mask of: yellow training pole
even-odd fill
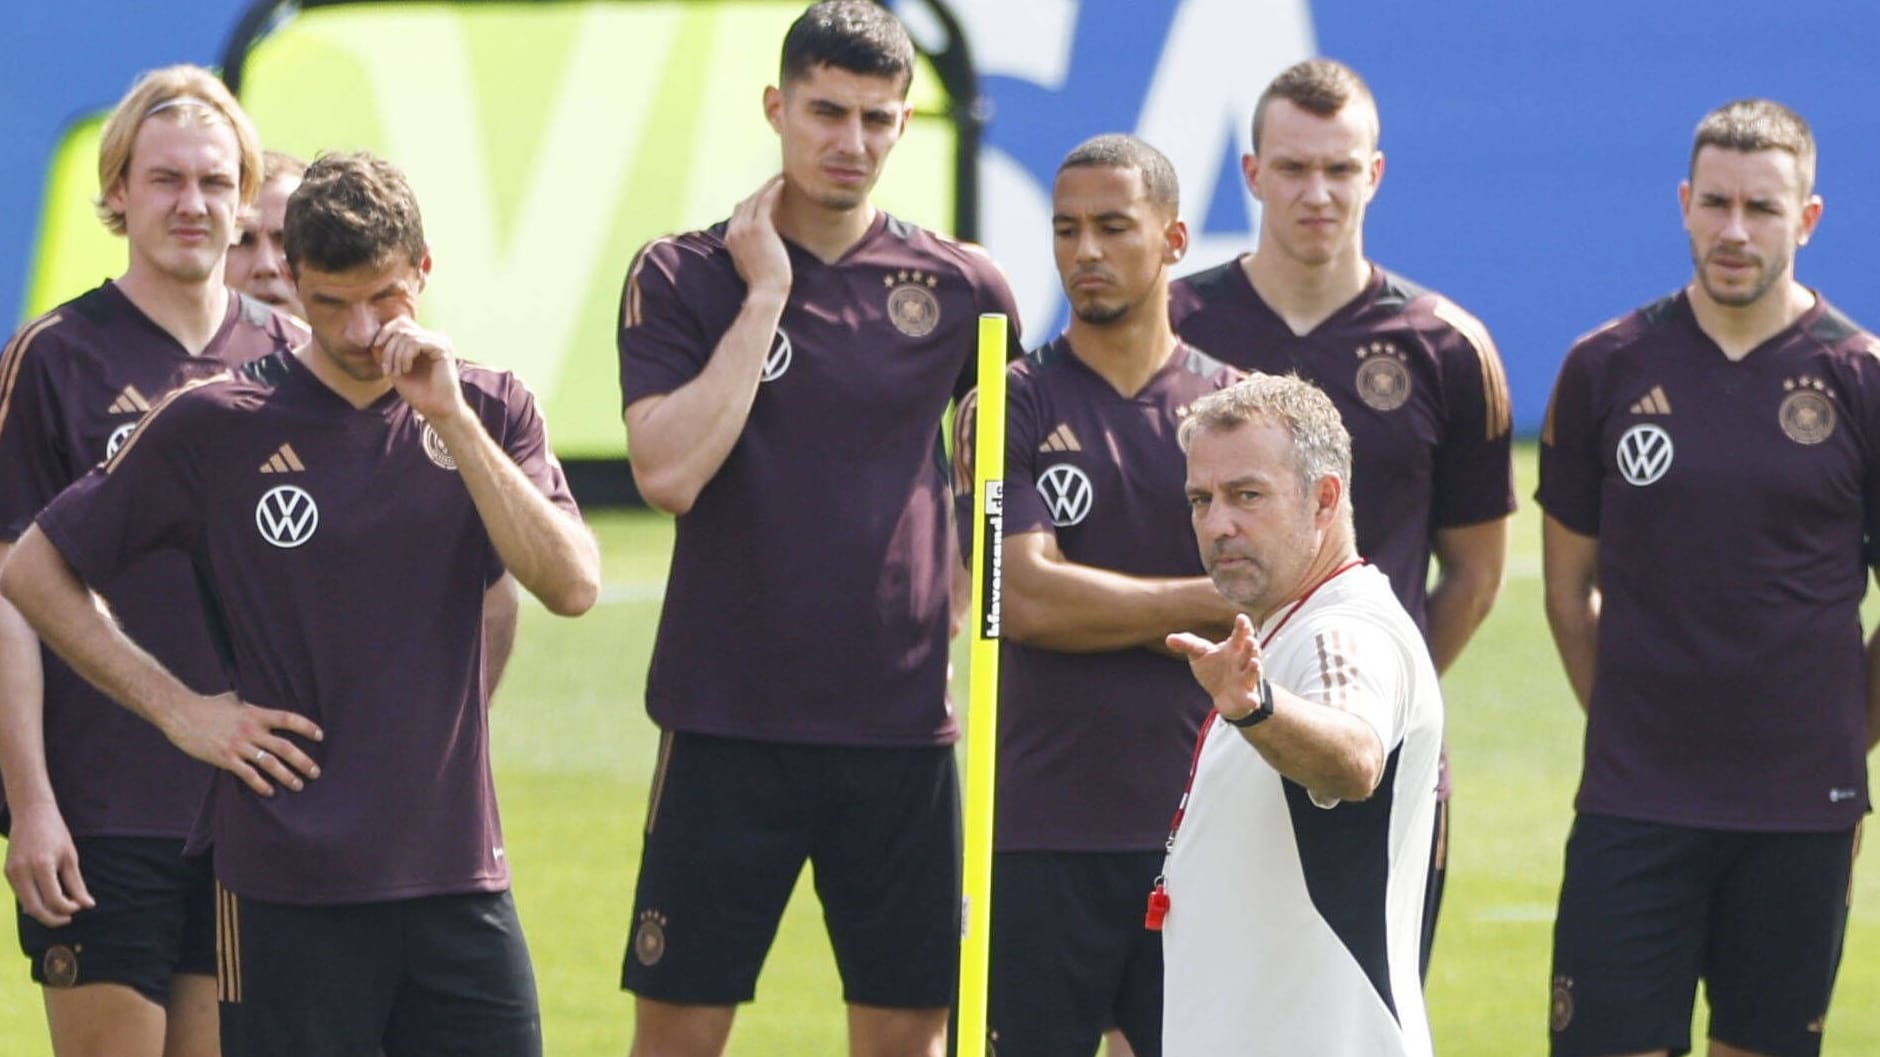
[[[986,1012],[991,898],[990,887],[998,717],[1006,383],[1007,317],[987,313],[979,318],[976,421],[974,427],[974,497],[972,575],[973,636],[969,656],[970,689],[966,718],[967,752],[964,810],[963,909],[957,1057],[984,1057],[987,1037]]]

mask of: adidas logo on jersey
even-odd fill
[[[109,407],[108,414],[142,414],[150,410],[150,406],[146,398],[133,386],[126,386]]]
[[[1670,415],[1673,411],[1662,386],[1654,386],[1647,395],[1631,405],[1630,413],[1640,415]]]
[[[261,474],[280,474],[304,471],[305,467],[289,443],[285,443],[258,468]]]
[[[1083,449],[1067,423],[1060,423],[1037,449],[1042,452],[1077,452]]]

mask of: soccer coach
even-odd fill
[[[1326,1057],[1428,1057],[1431,1043],[1419,979],[1419,940],[1443,714],[1438,678],[1418,630],[1382,574],[1356,554],[1349,497],[1350,439],[1333,404],[1320,390],[1293,376],[1257,375],[1196,402],[1179,436],[1187,455],[1187,496],[1202,560],[1220,593],[1244,610],[1228,638],[1216,644],[1193,634],[1169,635],[1168,646],[1185,655],[1218,714],[1205,722],[1186,794],[1172,826],[1164,883],[1152,898],[1165,908],[1165,1057],[1204,1057],[1246,1051]]]

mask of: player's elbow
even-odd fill
[[[598,577],[580,577],[538,594],[538,599],[549,612],[562,617],[577,617],[591,609],[598,601],[600,589]]]
[[[1001,600],[1001,638],[1037,649],[1065,652],[1086,652],[1103,648],[1094,632],[1067,619],[1068,615],[1062,608],[1008,587]]]
[[[639,462],[632,462],[631,467],[635,485],[642,499],[653,509],[677,517],[688,513],[697,499],[701,485],[684,477],[670,468],[643,467]]]
[[[562,617],[575,617],[586,613],[598,602],[601,589],[601,567],[598,543],[591,534],[582,531],[577,551],[564,565],[563,574],[552,588],[537,595],[539,599],[550,612]]]
[[[23,615],[30,617],[37,608],[35,602],[44,592],[44,586],[52,581],[48,575],[56,571],[47,565],[49,561],[61,561],[56,551],[39,536],[36,529],[30,529],[16,544],[0,552],[4,556],[0,563],[0,595]]]
[[[1020,644],[1041,648],[1050,648],[1049,625],[1043,618],[1040,606],[1020,593],[1008,589],[1001,599],[1000,637]]]
[[[1580,635],[1589,627],[1596,611],[1596,592],[1590,582],[1563,583],[1557,580],[1550,580],[1545,583],[1543,594],[1543,607],[1550,629],[1556,640]]]

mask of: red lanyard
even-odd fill
[[[1171,821],[1171,828],[1165,846],[1165,855],[1171,853],[1184,818],[1198,768],[1199,759],[1212,726],[1219,713],[1211,710],[1202,722],[1197,738],[1186,782]],[[1318,590],[1343,573],[1366,562],[1360,557],[1338,567],[1301,596],[1262,639],[1260,647],[1263,652],[1278,633]],[[1144,927],[1151,931],[1160,931],[1170,906],[1165,884],[1165,875],[1158,875],[1149,896]]]

